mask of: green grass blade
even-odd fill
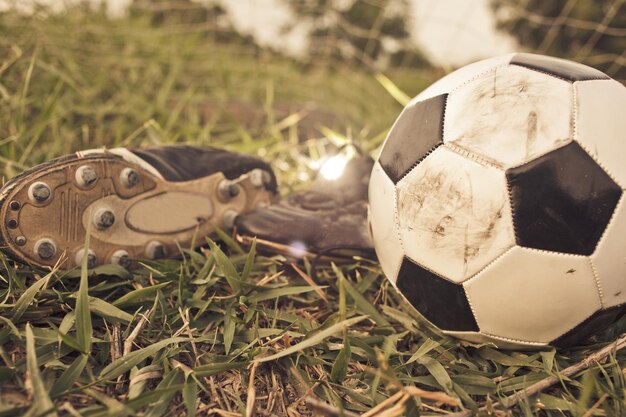
[[[63,373],[53,386],[50,392],[50,397],[56,397],[63,393],[67,390],[71,388],[78,379],[82,373],[86,365],[89,357],[85,354],[80,354],[74,361]]]
[[[233,239],[230,235],[220,228],[216,228],[215,233],[219,239],[223,242],[235,253],[240,254],[244,254],[245,252],[239,243]]]
[[[207,377],[220,374],[230,370],[244,368],[248,366],[250,362],[227,362],[223,363],[212,363],[204,365],[201,365],[193,369],[195,375],[200,378],[201,377]]]
[[[83,392],[105,406],[107,409],[97,415],[103,417],[129,417],[133,415],[133,410],[127,407],[126,405],[115,398],[109,396],[97,390],[90,388],[85,388]]]
[[[390,79],[382,73],[378,73],[375,77],[376,79],[391,96],[399,103],[403,106],[406,106],[410,102],[411,98],[405,93]]]
[[[89,273],[87,264],[88,260],[87,254],[90,246],[90,228],[91,222],[89,222],[87,228],[84,245],[84,254],[81,264],[81,271],[80,284],[76,300],[76,335],[78,343],[81,348],[83,353],[89,353],[91,349],[93,331],[91,318],[91,314],[89,306],[89,297],[88,293],[89,281],[88,282]]]
[[[247,281],[250,275],[251,270],[254,264],[256,253],[256,236],[252,242],[246,260],[241,276],[241,281]]]
[[[151,345],[133,352],[107,365],[100,373],[100,378],[105,379],[113,379],[127,372],[132,368],[144,360],[154,355],[167,346],[172,344],[181,342],[187,340],[181,337],[173,337],[155,343]]]
[[[447,371],[440,362],[428,356],[425,356],[417,360],[417,362],[426,367],[429,372],[447,393],[451,395],[455,395],[453,389],[453,383]]]
[[[20,297],[15,304],[13,309],[13,313],[10,319],[15,322],[20,320],[24,313],[35,298],[38,293],[46,286],[53,273],[50,273],[45,276],[31,285]]]
[[[428,337],[406,363],[409,364],[418,360],[423,357],[429,352],[434,349],[440,346],[440,342],[438,342]]]
[[[111,321],[131,322],[133,318],[132,315],[101,299],[96,297],[89,297],[89,301],[90,311],[95,314],[99,316],[103,317]]]
[[[3,382],[10,379],[14,377],[16,373],[15,369],[8,367],[4,366],[0,366],[0,382]]]
[[[262,363],[276,360],[316,345],[324,341],[328,338],[345,329],[361,321],[365,320],[368,316],[360,316],[342,321],[331,326],[315,334],[311,337],[300,342],[284,350],[272,355],[256,359],[252,362]]]
[[[68,347],[81,353],[82,349],[82,348],[78,341],[70,335],[60,332],[57,333],[63,343]]]
[[[214,241],[207,239],[212,253],[218,266],[219,266],[230,287],[231,287],[234,293],[239,293],[241,289],[240,277],[236,270],[235,266]]]
[[[145,414],[145,417],[161,417],[165,414],[170,403],[177,391],[172,391],[161,396],[157,401],[153,402]],[[179,386],[184,380],[183,372],[178,369],[174,369],[166,375],[157,387],[158,390],[165,389],[175,386]]]
[[[131,400],[126,403],[126,406],[131,409],[137,411],[146,406],[154,403],[164,396],[166,396],[180,392],[183,387],[181,386],[171,385],[166,388],[158,388],[153,391],[144,393],[139,397]]]
[[[390,324],[388,320],[356,289],[345,277],[339,268],[333,263],[332,266],[333,270],[342,282],[346,291],[354,301],[358,310],[363,313],[367,314],[375,323],[381,326],[389,326]]]
[[[47,413],[48,416],[55,416],[57,415],[56,411],[49,412],[55,408],[48,394],[48,391],[45,386],[39,369],[32,329],[28,322],[26,325],[26,344],[27,366],[28,373],[31,381],[33,393],[33,402],[32,409],[36,410],[36,414],[42,414]]]
[[[344,337],[344,345],[337,356],[331,370],[330,377],[331,381],[341,384],[345,378],[347,373],[348,368],[351,358],[351,348],[350,343],[348,337]]]
[[[235,329],[235,322],[233,316],[232,307],[225,311],[224,320],[224,328],[223,332],[224,344],[225,353],[228,355],[231,349],[232,344],[234,339]]]
[[[196,415],[197,386],[197,384],[193,378],[188,377],[183,389],[182,393],[183,397],[183,401],[187,410],[186,417],[195,417]]]
[[[170,282],[166,282],[155,285],[134,290],[124,295],[118,299],[113,302],[112,305],[118,307],[122,307],[126,306],[143,299],[151,297],[152,295],[160,289],[165,287],[171,284]]]
[[[264,301],[273,299],[285,296],[301,294],[314,291],[317,289],[309,286],[291,286],[287,287],[269,289],[265,291],[261,291],[248,297],[248,301],[252,303]],[[325,287],[316,287],[319,288],[327,288]]]
[[[12,321],[8,318],[7,318],[0,316],[0,321],[4,322],[5,324],[8,328],[18,339],[22,339],[22,336],[18,329]]]
[[[345,278],[342,273],[337,273],[338,271],[334,263],[332,264],[333,268],[338,278],[338,291],[339,295],[338,310],[340,320],[345,320],[347,317],[347,307]]]

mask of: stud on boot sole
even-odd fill
[[[220,172],[192,181],[176,182],[166,181],[155,172],[117,154],[101,152],[81,156],[67,157],[38,166],[21,174],[7,183],[0,191],[0,247],[9,256],[19,261],[42,267],[52,267],[59,264],[62,269],[78,268],[84,256],[84,241],[87,228],[91,222],[90,248],[87,254],[89,267],[112,263],[128,266],[131,259],[156,259],[175,256],[180,253],[179,247],[188,248],[195,242],[204,242],[203,237],[214,232],[216,226],[232,225],[233,218],[237,215],[252,210],[260,204],[269,204],[275,196],[273,192],[258,186],[260,174],[250,172],[235,179],[228,179]]]

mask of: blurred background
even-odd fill
[[[0,157],[7,177],[48,158],[84,148],[106,146],[130,146],[176,142],[212,144],[259,154],[271,160],[286,184],[307,180],[321,158],[350,142],[370,152],[377,148],[407,100],[447,72],[471,61],[519,50],[565,57],[599,68],[620,81],[626,81],[626,0],[133,0],[0,0]]]
[[[6,180],[37,164],[80,149],[177,143],[212,145],[259,155],[272,164],[284,194],[307,187],[325,159],[354,145],[374,155],[406,102],[441,76],[470,61],[519,50],[565,57],[599,68],[620,81],[626,82],[626,0],[35,0],[0,0],[0,175]],[[263,349],[295,345],[305,332],[316,344],[310,354],[302,353],[257,372],[259,415],[277,415],[292,415],[283,402],[301,398],[303,386],[325,401],[363,412],[393,395],[401,403],[399,386],[416,384],[458,395],[467,406],[516,393],[589,355],[588,346],[573,351],[506,355],[486,347],[470,349],[433,334],[401,311],[401,300],[374,264],[362,260],[342,267],[343,273],[317,268],[326,303],[297,291],[312,282],[299,279],[278,260],[258,256],[249,279],[270,289],[273,299],[238,296],[223,282],[224,266],[213,276],[215,257],[151,264],[133,274],[97,279],[88,294],[113,310],[110,327],[94,315],[94,353],[77,357],[69,333],[62,346],[59,329],[86,325],[71,300],[79,282],[66,275],[34,281],[31,269],[7,267],[0,274],[0,303],[17,313],[5,319],[0,337],[0,390],[0,415],[18,415],[30,405],[35,372],[23,379],[26,338],[13,337],[28,319],[34,326],[39,366],[45,364],[44,380],[65,394],[54,399],[59,411],[77,408],[85,415],[113,415],[144,407],[145,414],[187,415],[197,391],[204,415],[241,415],[249,398],[249,371],[236,369]],[[623,360],[615,355],[605,365],[521,405],[519,415],[618,415],[623,403]],[[202,343],[151,351],[151,363],[117,384],[105,378],[90,384],[96,371],[109,362],[109,349],[132,330],[137,346],[162,349],[169,337],[200,331]],[[377,325],[362,321],[344,345],[315,338],[353,310],[372,315]],[[248,255],[224,234],[230,265],[248,276]],[[154,319],[137,321],[140,311],[147,312],[154,300]],[[407,415],[417,415],[420,403],[406,402]],[[612,340],[623,327],[617,326],[599,340]],[[288,408],[312,415],[300,401]],[[164,387],[157,402],[148,387]],[[448,411],[425,404],[431,414]],[[46,398],[35,398],[34,404],[47,406]]]

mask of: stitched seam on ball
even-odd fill
[[[598,243],[594,249],[594,253],[596,249],[597,251],[597,246],[602,240],[605,236],[609,228],[613,222],[621,206],[625,204],[624,202],[626,198],[625,194],[626,192],[626,191],[622,189],[621,191],[622,193],[619,200],[615,207],[607,225],[604,230],[602,234],[598,240]]]
[[[496,339],[506,341],[523,344],[528,345],[541,347],[542,346],[546,346],[549,344],[545,342],[535,342],[527,341],[501,336],[494,335],[486,332],[480,332],[483,334],[487,336],[492,337]]]
[[[599,160],[598,156],[593,154],[588,147],[585,146],[581,141],[577,140],[572,140],[575,142],[594,160],[598,166],[600,166],[605,173],[623,190],[625,185],[621,184],[608,168]]]
[[[543,249],[537,248],[528,247],[519,245],[523,249],[532,251],[545,254],[566,256],[578,258],[588,258],[588,255],[585,255],[569,253],[556,251],[551,251]]]
[[[574,126],[575,126],[573,135],[572,140],[578,144],[604,171],[610,178],[624,190],[626,184],[621,184],[608,168],[600,160],[598,156],[591,152],[591,150],[579,139],[578,124],[579,108],[578,101],[579,103],[578,91],[575,87],[575,84],[573,84],[574,96],[574,109],[575,115]],[[595,79],[591,81],[612,81],[612,79]]]
[[[443,139],[442,141],[438,143],[425,154],[417,161],[413,164],[411,166],[398,180],[394,185],[396,185],[403,179],[414,169],[424,160],[438,148],[444,144]]]
[[[582,79],[576,80],[572,80],[556,74],[551,73],[547,71],[536,68],[531,67],[517,63],[513,63],[509,64],[529,70],[545,74],[547,75],[572,84],[576,82],[584,81],[603,80],[611,78],[599,77],[600,76],[594,77],[586,77]],[[605,73],[604,76],[608,77]]]
[[[456,285],[463,285],[463,281],[461,282],[457,282],[448,278],[444,275],[441,273],[437,272],[431,268],[416,260],[405,252],[404,257],[416,265],[425,270],[436,276],[440,279],[449,283]]]
[[[551,342],[555,342],[562,338],[567,336],[577,327],[589,321],[593,316],[595,314],[601,311],[605,311],[609,309],[607,309],[602,308],[597,310],[596,310],[588,316],[585,319],[574,325],[564,332],[559,336]],[[620,305],[616,306],[613,307],[619,307]]]
[[[416,167],[440,146],[444,145],[443,139],[445,131],[445,118],[447,107],[447,103],[449,95],[450,94],[446,94],[446,97],[443,105],[441,121],[440,130],[441,128],[441,136],[440,141],[425,154],[414,163],[398,180],[395,185],[401,181],[405,177]]]
[[[497,70],[509,66],[509,62],[500,64],[483,71],[466,80],[466,81],[454,88],[447,93],[446,102],[444,106],[444,118],[443,116],[444,124],[442,130],[442,141],[445,143],[446,132],[445,127],[445,118],[447,107],[449,97],[450,98],[451,94],[455,92],[468,85],[474,81],[483,77],[488,74],[492,72],[497,72]]]
[[[601,285],[597,271],[593,262],[591,258],[588,258],[596,286],[597,291],[599,298],[600,306],[600,310],[605,309],[604,298],[604,297]]]
[[[400,223],[399,225],[400,220],[398,208],[398,194],[399,192],[396,184],[394,184],[394,225],[401,246],[403,258],[406,254],[406,250],[404,244],[400,231]],[[396,278],[397,280],[397,275]]]
[[[477,278],[477,276],[496,263],[503,257],[510,252],[513,248],[518,247],[516,243],[513,243],[512,245],[486,265],[478,271],[475,274],[461,282],[464,285],[468,283],[469,283]]]
[[[617,179],[612,173],[602,162],[597,155],[591,152],[591,150],[581,141],[577,139],[579,138],[578,125],[579,108],[578,101],[579,103],[577,91],[573,83],[573,112],[574,116],[572,137],[572,141],[579,145],[586,153],[590,157],[594,160],[594,161],[604,172],[607,175],[622,189],[622,196],[624,191],[624,187]],[[607,231],[608,225],[603,234]],[[621,195],[620,200],[621,202]]]
[[[491,72],[497,72],[498,69],[504,68],[510,65],[512,65],[508,62],[500,64],[499,64],[481,72],[468,79],[464,82],[451,90],[449,94],[455,92],[474,81],[490,73]]]
[[[408,306],[410,311],[413,312],[416,317],[410,317],[416,320],[420,325],[419,321],[423,321],[426,325],[431,327],[435,329],[440,329],[426,318],[406,297],[402,291],[401,292],[399,288],[395,287],[397,292],[400,296],[402,301],[405,306]]]
[[[572,138],[567,138],[567,141],[562,143],[558,144],[558,146],[537,154],[530,159],[524,162],[522,162],[516,165],[513,165],[505,169],[505,171],[518,168],[523,166],[534,161],[551,153],[565,147],[575,141],[578,145],[578,142]]]
[[[571,135],[572,140],[578,137],[578,114],[579,110],[577,89],[575,83],[572,83],[571,86],[572,91],[571,92],[571,107],[572,109],[570,117],[571,117],[570,121],[572,130]]]
[[[626,197],[625,195],[626,191],[622,189],[622,194],[619,199],[607,224],[603,232],[599,238],[595,248],[594,249],[594,253],[595,253],[599,245],[603,240],[612,224],[615,220],[616,215],[625,203]],[[601,297],[601,303],[603,306],[603,295],[604,294],[600,293]],[[594,268],[594,275],[595,273],[595,266]],[[593,268],[593,262],[592,265]]]
[[[490,168],[495,168],[501,171],[506,171],[503,167],[471,151],[452,142],[444,142],[444,147],[462,156],[474,161],[482,166]]]
[[[515,209],[513,201],[513,194],[510,182],[505,171],[505,177],[508,197],[508,201],[511,213],[512,227],[514,235],[515,244],[517,244],[519,236],[517,227],[515,219]]]
[[[464,294],[469,306],[472,313],[473,318],[475,322],[479,332],[481,328],[478,317],[474,308],[473,304],[465,286],[461,284],[463,289]]]

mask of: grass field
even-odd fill
[[[222,235],[219,245],[212,242],[202,252],[183,250],[182,259],[145,263],[131,273],[117,267],[101,267],[92,273],[36,271],[3,259],[0,271],[0,416],[322,416],[472,415],[557,416],[626,416],[626,350],[618,351],[567,378],[559,373],[615,340],[626,328],[625,321],[597,336],[590,344],[562,351],[510,352],[449,339],[415,318],[382,275],[378,263],[362,259],[340,266],[292,265],[283,258],[262,256]],[[5,179],[28,167],[74,150],[105,146],[130,146],[179,142],[217,145],[262,155],[274,165],[284,192],[304,187],[312,174],[312,163],[349,140],[373,153],[400,110],[402,97],[386,79],[359,68],[338,63],[296,63],[270,51],[258,49],[239,36],[190,23],[156,25],[149,15],[136,14],[119,21],[77,7],[61,15],[26,17],[12,12],[0,13],[0,162]],[[440,75],[431,69],[393,70],[386,75],[410,97]],[[524,389],[551,376],[557,381],[534,396]]]

